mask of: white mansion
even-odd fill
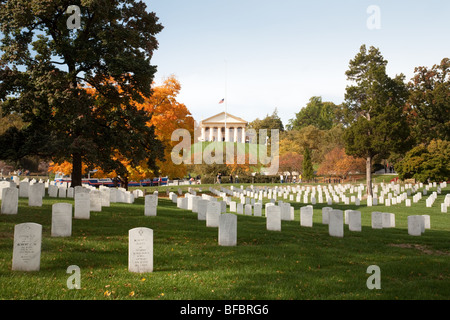
[[[238,117],[232,115],[228,113],[223,112],[216,115],[201,121],[199,127],[201,130],[201,141],[214,141],[237,142],[245,142],[246,138],[246,129],[248,125],[248,122]]]

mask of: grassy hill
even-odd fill
[[[84,299],[122,299],[177,300],[184,299],[207,300],[243,300],[260,299],[264,300],[343,299],[437,299],[448,300],[450,296],[450,214],[440,213],[439,205],[446,193],[450,192],[448,187],[438,198],[432,208],[426,208],[424,199],[409,209],[402,205],[388,207],[380,206],[368,208],[363,201],[360,207],[333,205],[336,209],[356,209],[362,212],[362,232],[350,232],[346,225],[344,238],[336,238],[328,236],[328,227],[321,224],[321,204],[314,205],[314,225],[311,229],[299,225],[299,208],[306,204],[292,203],[295,208],[295,221],[282,221],[282,232],[267,231],[264,217],[238,215],[237,247],[218,247],[218,228],[208,228],[204,221],[197,220],[197,214],[178,208],[160,193],[157,217],[144,217],[144,201],[141,197],[133,204],[114,204],[98,213],[92,212],[90,220],[73,220],[72,237],[55,239],[50,236],[51,220],[51,205],[56,202],[74,203],[72,199],[45,198],[43,207],[28,207],[26,199],[21,198],[18,215],[0,215],[0,299]],[[35,222],[44,225],[40,272],[25,272],[11,271],[14,225],[23,222]],[[128,273],[128,230],[137,227],[147,227],[154,230],[154,272],[142,274]],[[414,214],[430,214],[432,227],[419,237],[409,236],[407,232],[407,216]],[[392,212],[396,214],[396,228],[376,230],[371,228],[370,215],[372,211]],[[369,276],[366,272],[370,265],[379,265],[381,272],[381,290],[369,290],[365,284]],[[81,290],[67,289],[67,268],[71,265],[78,265],[81,271]]]

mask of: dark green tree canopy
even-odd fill
[[[50,157],[57,161],[72,159],[73,163],[72,182],[76,185],[81,184],[81,161],[89,164],[102,166],[105,170],[117,170],[125,173],[125,167],[113,157],[118,152],[137,163],[145,158],[150,159],[149,166],[156,168],[154,159],[162,157],[162,145],[155,138],[153,130],[145,125],[152,116],[136,108],[131,101],[142,101],[142,96],[149,96],[156,67],[150,64],[153,51],[157,49],[158,43],[155,37],[162,29],[155,14],[147,12],[145,2],[130,0],[93,0],[87,1],[57,0],[53,1],[31,0],[0,1],[0,27],[3,35],[0,48],[2,55],[0,61],[0,98],[3,114],[15,113],[20,114],[28,125],[23,129],[25,144],[31,147],[25,152]],[[73,5],[80,7],[80,29],[69,29],[67,23],[72,13],[67,13],[68,7]],[[88,85],[95,89],[95,94],[88,94],[85,89]]]
[[[409,113],[410,122],[416,139],[419,143],[429,143],[432,139],[450,140],[450,58],[444,58],[440,64],[435,65],[431,68],[423,67],[419,67],[415,69],[415,75],[408,85],[410,91],[409,104],[410,108]]]
[[[288,127],[291,130],[299,130],[308,126],[312,125],[321,130],[329,130],[334,126],[340,123],[344,123],[344,115],[342,109],[342,107],[331,102],[323,102],[321,97],[314,96],[310,98],[309,103],[297,113],[295,118],[290,120]]]

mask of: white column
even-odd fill
[[[242,127],[242,143],[245,143],[245,136],[246,132],[245,131],[245,127]]]
[[[213,141],[213,131],[214,131],[212,127],[209,127],[209,141]]]
[[[222,128],[220,127],[218,127],[218,139],[217,139],[220,143],[222,140]]]
[[[236,127],[234,127],[234,142],[237,142],[238,128]]]
[[[201,141],[205,141],[205,133],[206,131],[204,126],[202,126],[201,131]]]
[[[225,130],[225,142],[229,142],[230,140],[229,134],[230,132],[230,128],[226,127]]]

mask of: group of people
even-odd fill
[[[229,177],[230,183],[239,183],[239,179],[237,174],[235,177],[234,182],[233,181],[233,176],[231,173]],[[222,182],[222,174],[219,172],[216,177],[216,182],[217,184],[221,184]]]

